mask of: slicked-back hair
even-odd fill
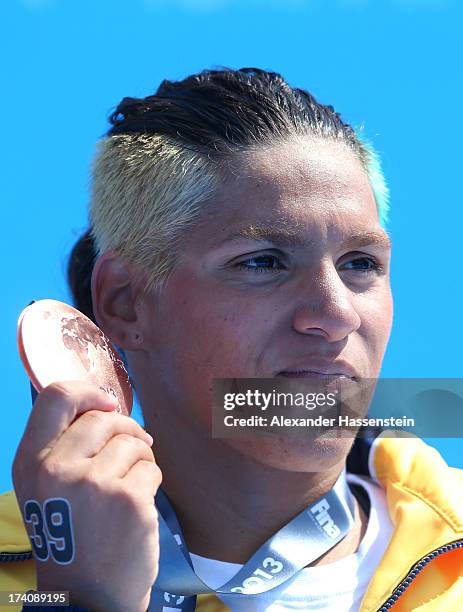
[[[68,278],[78,306],[84,304],[89,315],[92,301],[82,297],[90,288],[91,271],[95,257],[108,250],[116,251],[147,275],[146,289],[161,289],[175,263],[183,237],[188,228],[200,219],[202,210],[220,185],[222,171],[230,160],[245,153],[272,147],[294,138],[307,137],[344,143],[360,161],[369,179],[376,201],[380,223],[386,225],[388,209],[388,192],[377,155],[372,146],[358,136],[332,107],[321,104],[306,90],[291,87],[279,74],[255,68],[206,70],[179,81],[163,81],[154,95],[143,98],[124,98],[110,116],[110,127],[105,138],[99,142],[93,167],[89,230],[75,246],[69,262]],[[79,296],[73,290],[79,286]]]

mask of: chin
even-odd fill
[[[340,463],[344,463],[355,438],[339,438],[324,436],[309,439],[293,436],[263,436],[254,438],[242,439],[229,439],[225,442],[241,455],[256,463],[277,469],[292,472],[321,472],[329,469]]]

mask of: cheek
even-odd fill
[[[362,327],[361,334],[365,340],[371,358],[375,355],[379,358],[375,361],[381,360],[389,339],[392,324],[393,310],[393,303],[390,288],[385,288],[384,290],[375,294],[367,295],[362,296],[358,304],[358,311],[362,320]]]
[[[201,378],[238,377],[252,376],[256,369],[256,363],[266,336],[269,332],[269,316],[266,316],[265,303],[252,300],[242,291],[232,292],[228,289],[221,289],[216,284],[213,288],[196,282],[184,281],[171,290],[169,297],[170,307],[165,309],[163,343],[169,352],[175,367]]]
[[[257,375],[266,327],[268,335],[268,319],[255,304],[248,304],[246,299],[238,299],[227,292],[200,286],[197,282],[189,284],[187,280],[178,290],[169,292],[169,305],[162,308],[161,317],[163,323],[153,339],[153,345],[157,347],[153,360],[162,365],[157,385],[172,406],[177,406],[182,413],[187,405],[191,425],[210,431],[212,423],[213,379],[253,377]]]

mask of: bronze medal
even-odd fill
[[[72,380],[82,380],[93,384],[117,398],[119,403],[119,412],[130,416],[133,402],[132,390],[128,374],[124,364],[113,345],[100,329],[88,318],[78,310],[64,303],[49,299],[35,302],[24,309],[19,317],[17,329],[17,339],[20,356],[27,373],[33,385],[38,392],[53,382]]]

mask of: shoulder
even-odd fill
[[[8,553],[6,552],[17,553],[31,551],[31,547],[24,525],[14,490],[0,494],[0,553]]]
[[[439,516],[456,532],[463,532],[463,470],[449,466],[437,450],[419,438],[398,436],[392,431],[384,431],[372,444],[369,460],[370,475],[386,490],[390,502],[396,506],[399,500],[405,497],[412,499]]]
[[[35,563],[32,558],[31,546],[27,535],[14,491],[9,491],[0,495],[0,591],[25,591],[36,587],[36,578]]]

